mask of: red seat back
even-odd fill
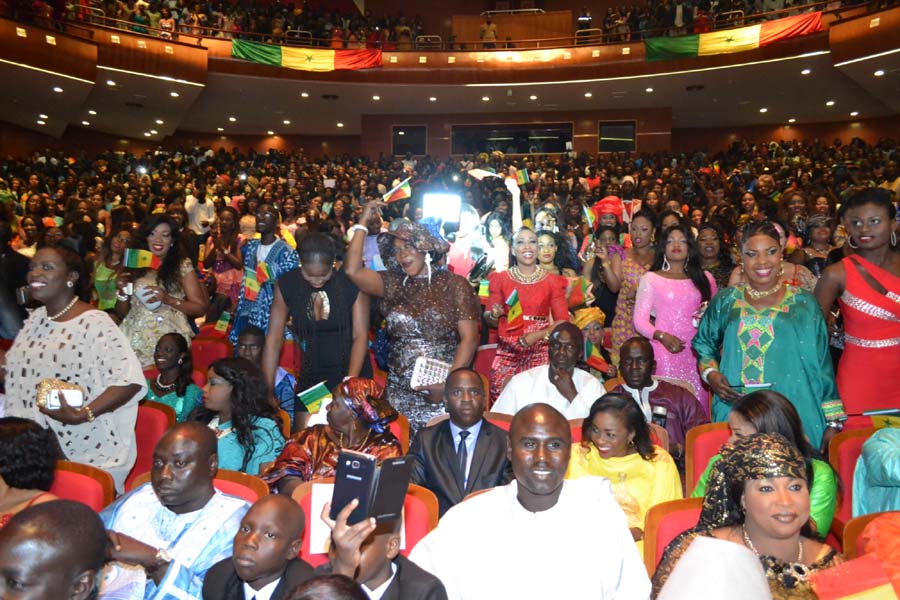
[[[841,483],[841,492],[838,499],[835,512],[835,520],[840,528],[840,532],[835,532],[838,537],[842,539],[843,527],[852,517],[852,500],[854,471],[864,443],[877,429],[869,428],[841,432],[833,437],[829,445],[829,459]]]
[[[489,378],[492,365],[497,349],[497,344],[487,344],[477,348],[473,362],[472,368],[477,372]]]
[[[139,405],[135,429],[137,455],[134,465],[125,482],[125,490],[131,489],[134,479],[143,474],[151,471],[153,460],[153,452],[157,444],[168,429],[176,423],[175,412],[171,407],[155,402],[142,401]]]
[[[231,344],[225,340],[220,338],[211,338],[195,337],[191,343],[191,351],[194,368],[206,372],[211,364],[217,359],[229,357],[233,355],[233,348]]]
[[[238,482],[217,478],[214,479],[214,487],[221,492],[227,494],[241,498],[251,504],[255,503],[260,497],[258,491],[252,489]]]
[[[687,495],[692,492],[712,457],[719,453],[721,446],[727,441],[731,434],[727,423],[714,423],[697,426],[687,432],[685,444],[685,487]]]
[[[114,500],[115,494],[114,482],[110,474],[98,468],[87,465],[65,461],[58,461],[54,481],[49,492],[62,499],[71,500],[80,502],[99,512]]]
[[[703,498],[689,498],[660,503],[650,508],[645,517],[644,559],[648,572],[652,575],[666,548],[675,538],[683,532],[697,525],[703,502]]]

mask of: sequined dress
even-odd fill
[[[424,356],[452,364],[459,343],[458,322],[466,320],[477,321],[480,315],[480,306],[477,296],[464,278],[444,270],[433,270],[430,283],[427,275],[412,277],[391,271],[382,272],[384,292],[381,302],[381,309],[387,320],[386,330],[390,343],[390,352],[386,398],[392,406],[408,418],[412,437],[430,419],[445,412],[444,402],[435,404],[428,402],[425,395],[411,389],[410,382],[416,358]]]
[[[635,302],[634,315],[634,327],[639,334],[651,340],[657,365],[655,375],[675,378],[691,383],[694,387],[695,394],[704,408],[708,407],[708,392],[703,388],[697,368],[696,357],[691,347],[691,343],[697,331],[695,316],[700,307],[702,298],[700,292],[690,279],[671,279],[649,271],[641,277]],[[655,331],[661,331],[681,339],[685,347],[680,353],[670,353],[662,343],[652,338]],[[710,284],[711,298],[716,292],[716,284],[712,275],[704,272]],[[651,316],[655,316],[655,322],[651,322]]]
[[[837,386],[848,412],[852,414],[868,410],[900,407],[900,387],[893,385],[885,385],[885,379],[895,376],[900,370],[900,278],[855,254],[842,260],[846,276],[845,290],[838,301],[844,321],[845,346],[837,371]],[[880,293],[871,287],[862,276],[860,266],[864,269],[887,290],[887,294]],[[863,417],[850,417],[849,425],[871,426],[870,419]]]

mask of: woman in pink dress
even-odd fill
[[[631,248],[626,249],[624,260],[618,254],[610,254],[607,258],[601,257],[603,271],[609,290],[618,295],[612,327],[612,340],[611,357],[616,364],[619,359],[619,349],[625,341],[636,335],[633,320],[636,293],[640,278],[648,269],[654,261],[653,232],[656,226],[656,216],[647,209],[643,209],[634,214],[630,227]]]
[[[497,398],[509,379],[514,375],[534,367],[548,363],[547,339],[556,321],[568,320],[568,309],[565,294],[568,282],[564,277],[548,273],[537,262],[538,247],[536,234],[529,228],[521,228],[513,238],[513,255],[516,263],[506,271],[490,273],[489,278],[489,308],[484,315],[488,325],[498,328],[499,336],[497,350],[490,372],[490,395],[492,400]],[[512,324],[508,323],[507,315],[510,307],[505,304],[514,290],[518,291],[523,317]]]
[[[692,384],[696,395],[702,406],[707,407],[707,393],[702,386],[697,369],[697,359],[690,347],[706,304],[717,291],[714,277],[702,269],[696,244],[689,229],[681,224],[665,229],[656,244],[655,260],[649,271],[640,278],[634,309],[634,325],[637,332],[651,340],[657,365],[655,375],[687,381]]]

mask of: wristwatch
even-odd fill
[[[160,568],[169,563],[173,560],[170,554],[163,548],[159,548],[156,553],[155,557],[155,561],[154,565],[149,570],[155,570]]]

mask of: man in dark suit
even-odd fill
[[[208,570],[204,581],[203,590],[203,600],[280,600],[287,597],[292,589],[313,576],[313,570],[311,566],[297,557],[302,541],[305,521],[303,512],[299,505],[288,496],[270,495],[262,498],[253,505],[243,518],[233,543],[233,556],[221,561]]]
[[[463,499],[466,495],[476,491],[506,484],[512,480],[512,471],[507,456],[507,432],[483,419],[486,395],[482,379],[478,373],[467,368],[453,370],[446,380],[444,398],[450,419],[420,430],[408,452],[413,458],[411,482],[431,490],[438,497],[440,516]]]

